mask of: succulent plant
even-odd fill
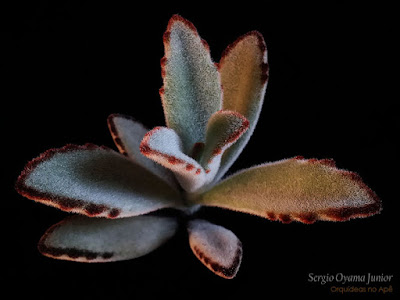
[[[242,256],[241,242],[232,231],[203,219],[197,219],[194,213],[201,206],[217,207],[251,214],[284,223],[297,221],[309,224],[318,220],[343,221],[358,217],[367,217],[379,212],[381,208],[380,200],[372,190],[366,186],[356,173],[336,168],[333,159],[306,159],[300,156],[255,166],[238,172],[221,180],[246,145],[256,126],[262,105],[269,74],[266,45],[260,32],[252,31],[240,37],[225,50],[219,63],[213,63],[207,43],[201,39],[192,23],[177,14],[170,19],[164,38],[165,56],[161,59],[163,86],[160,91],[167,127],[156,127],[150,131],[131,117],[119,114],[109,115],[108,124],[111,134],[120,153],[106,147],[87,144],[79,146],[69,144],[61,148],[48,150],[28,163],[16,182],[16,190],[25,197],[75,214],[48,229],[39,242],[39,251],[48,257],[83,262],[107,262],[137,258],[154,250],[173,236],[179,225],[187,226],[190,247],[197,258],[214,273],[225,278],[234,278],[239,268]],[[152,213],[167,208],[180,210],[184,221],[178,222],[179,214],[167,215]]]

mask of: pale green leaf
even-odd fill
[[[220,170],[215,178],[215,181],[219,180],[228,170],[240,154],[252,135],[257,123],[262,106],[268,78],[268,72],[267,53],[265,44],[262,35],[255,30],[244,35],[239,38],[225,50],[219,64],[219,68],[223,90],[223,109],[237,112],[244,116],[250,123],[249,130],[231,147],[226,151],[222,158]]]
[[[135,163],[141,166],[154,174],[175,188],[178,189],[175,178],[171,172],[162,166],[144,156],[140,151],[140,144],[144,136],[149,130],[140,123],[133,119],[132,117],[120,114],[113,114],[108,117],[108,125],[113,139],[121,154],[125,155]]]
[[[140,150],[142,154],[163,166],[169,169],[174,173],[182,188],[188,192],[194,192],[204,185],[206,178],[206,173],[200,164],[195,160],[184,153],[182,143],[179,136],[177,134],[173,129],[164,127],[157,127],[147,133],[143,139],[140,146]]]
[[[153,216],[142,216],[112,220],[101,218],[90,218],[82,216],[73,216],[66,219],[59,223],[54,225],[44,234],[39,243],[38,248],[42,254],[56,259],[69,260],[81,262],[106,262],[131,259],[145,255],[159,247],[174,235],[178,227],[178,223],[176,219],[172,218]]]
[[[293,158],[257,166],[237,173],[224,180],[209,191],[200,196],[195,203],[210,206],[220,207],[252,214],[273,220],[277,219],[283,222],[289,222],[293,220],[309,223],[319,220],[343,221],[351,218],[369,216],[380,211],[380,201],[374,192],[364,184],[357,174],[349,171],[337,169],[332,160],[324,160]]]
[[[70,145],[57,149],[50,149],[29,163],[19,177],[16,184],[16,188],[19,193],[26,197],[45,204],[56,207],[62,210],[84,214],[90,216],[106,217],[110,218],[136,216],[167,207],[176,207],[181,205],[180,193],[153,174],[122,155],[110,149],[89,144],[82,146]]]
[[[240,241],[233,232],[221,226],[213,224],[207,221],[199,219],[195,219],[188,222],[189,243],[192,250],[195,255],[205,266],[216,274],[224,278],[229,279],[234,278],[240,266],[242,255],[242,246]]]
[[[225,151],[232,145],[245,133],[249,126],[249,121],[237,112],[222,110],[212,115],[207,125],[206,140],[200,161],[207,174],[207,183],[211,182],[214,178],[220,166],[221,158]]]
[[[208,120],[212,114],[221,109],[222,94],[220,77],[218,71],[211,58],[207,44],[201,39],[192,23],[178,15],[174,15],[169,22],[167,30],[164,35],[165,56],[162,60],[162,64],[163,86],[160,91],[167,126],[173,129],[182,139],[184,153],[189,155],[195,143],[200,142],[204,142],[205,136],[205,131]]]

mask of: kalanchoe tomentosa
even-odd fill
[[[16,190],[24,196],[62,210],[81,214],[69,217],[49,229],[40,240],[39,249],[44,255],[55,258],[84,262],[102,262],[132,259],[146,254],[155,249],[174,235],[178,226],[177,218],[148,213],[165,208],[175,208],[190,216],[201,205],[219,207],[252,214],[285,223],[294,220],[309,224],[319,220],[341,221],[373,215],[381,210],[380,201],[374,192],[365,185],[357,174],[349,171],[337,169],[332,159],[307,159],[297,157],[260,165],[241,171],[221,181],[223,176],[244,148],[255,128],[261,108],[268,78],[268,68],[266,48],[262,35],[256,30],[243,35],[226,49],[219,64],[212,61],[207,43],[200,38],[193,24],[178,15],[173,15],[164,36],[165,56],[161,59],[163,86],[160,91],[167,127],[157,127],[150,131],[130,117],[113,113],[107,123],[120,154],[106,147],[87,144],[82,146],[68,145],[59,149],[50,149],[27,164],[16,183]],[[241,262],[242,252],[241,242],[230,230],[203,220],[187,217],[186,222],[190,246],[197,258],[214,273],[225,278],[234,278]]]

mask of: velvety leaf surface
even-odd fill
[[[190,221],[188,225],[189,241],[190,246],[193,252],[200,261],[208,268],[216,274],[222,277],[229,279],[234,278],[240,266],[242,255],[242,246],[240,241],[233,232],[221,226],[216,225],[204,220],[195,219]]]
[[[161,61],[162,65],[163,86],[160,91],[167,127],[174,129],[181,138],[183,143],[183,152],[189,154],[194,144],[198,142],[204,142],[205,136],[205,130],[208,120],[213,113],[221,109],[222,94],[220,77],[218,71],[211,58],[208,46],[205,41],[201,39],[192,23],[178,15],[174,15],[169,22],[167,30],[164,35],[164,39],[165,55]]]
[[[132,117],[119,114],[113,114],[108,117],[108,125],[113,139],[121,154],[125,155],[133,161],[162,179],[168,183],[173,187],[177,188],[177,184],[175,178],[171,172],[143,155],[140,151],[140,144],[144,136],[149,130],[140,123],[134,120]]]
[[[143,139],[140,148],[142,154],[174,172],[175,175],[182,187],[184,189],[189,192],[197,191],[205,182],[205,174],[204,170],[199,163],[187,155],[183,153],[183,147],[180,138],[173,129],[162,127],[157,127],[147,133]]]
[[[220,166],[221,158],[226,149],[227,149],[233,144],[245,133],[249,126],[248,120],[238,113],[231,111],[221,110],[212,115],[207,125],[206,142],[201,156],[200,163],[204,168],[207,174],[207,183],[213,180]]]
[[[73,216],[67,218],[61,222],[52,226],[43,236],[40,241],[38,247],[40,252],[45,255],[53,258],[83,262],[105,262],[132,259],[145,255],[154,250],[160,246],[174,235],[178,226],[176,219],[172,218],[152,216],[140,216],[113,220],[101,218],[90,218],[83,216]]]
[[[250,138],[256,126],[262,106],[268,78],[268,73],[267,52],[265,43],[261,34],[255,30],[240,37],[225,50],[219,64],[219,68],[223,90],[223,109],[237,112],[244,116],[250,123],[249,130],[231,147],[223,155],[220,169],[215,179],[218,180],[223,176],[240,154]]]
[[[317,220],[343,221],[352,218],[370,216],[380,211],[380,201],[374,192],[365,185],[357,174],[349,171],[337,169],[333,161],[328,159],[323,160],[309,159],[309,160],[298,157],[261,165],[236,173],[220,183],[211,190],[202,195],[197,201],[197,203],[210,206],[215,206],[253,214],[273,220],[279,220],[285,223],[295,220],[307,223],[312,223]]]
[[[112,218],[134,216],[143,214],[166,207],[180,206],[180,194],[166,183],[151,173],[120,154],[110,149],[89,144],[83,146],[69,145],[62,148],[48,150],[27,164],[17,181],[16,188],[19,193],[26,197],[45,204],[53,206],[65,211],[75,212],[91,216],[98,216]]]

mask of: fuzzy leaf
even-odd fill
[[[135,164],[120,154],[110,149],[89,144],[83,146],[67,145],[62,148],[48,150],[27,164],[17,181],[16,188],[19,193],[28,198],[64,210],[84,214],[90,216],[98,216],[111,218],[135,216],[167,207],[181,206],[179,194],[166,183],[145,169]]]
[[[380,201],[374,192],[365,185],[357,174],[349,171],[337,169],[332,160],[305,159],[297,157],[257,166],[238,172],[220,183],[212,189],[201,196],[195,203],[210,206],[215,206],[253,214],[273,220],[277,219],[285,223],[295,220],[307,223],[312,223],[317,220],[345,221],[351,218],[370,216],[380,211]]]
[[[167,126],[173,129],[181,137],[183,145],[183,152],[187,154],[190,152],[194,144],[198,142],[204,142],[206,125],[211,115],[221,109],[222,94],[220,77],[218,71],[211,58],[208,46],[205,41],[201,39],[192,23],[178,15],[174,15],[169,22],[167,30],[164,35],[164,39],[165,55],[161,61],[162,66],[163,86],[160,91]]]
[[[249,121],[237,112],[222,110],[213,114],[210,119],[207,126],[206,141],[200,162],[207,174],[207,182],[211,182],[218,171],[223,153],[245,133],[249,126]]]
[[[133,161],[154,174],[171,185],[173,187],[177,188],[177,184],[175,178],[171,172],[143,155],[140,151],[140,144],[144,136],[149,130],[140,123],[136,121],[131,117],[120,114],[113,114],[108,117],[108,125],[113,139],[121,154],[122,154],[128,157]]]
[[[249,130],[231,147],[223,155],[220,169],[214,181],[219,180],[227,171],[237,158],[249,140],[256,126],[262,106],[268,78],[268,69],[266,45],[262,36],[258,31],[252,31],[240,37],[224,51],[219,66],[223,91],[223,109],[235,111],[246,117],[250,124]]]
[[[112,220],[101,218],[89,218],[82,216],[72,216],[55,225],[48,229],[41,239],[38,246],[39,250],[42,254],[53,258],[67,260],[82,262],[105,262],[132,259],[145,255],[154,250],[160,246],[174,235],[178,226],[176,219],[172,218],[152,216],[142,216]]]
[[[183,147],[180,138],[173,129],[162,127],[156,127],[145,135],[140,146],[140,150],[142,154],[174,172],[176,177],[184,190],[190,192],[194,192],[202,186],[204,185],[206,179],[204,170],[199,163],[190,157],[183,153]]]
[[[216,225],[204,220],[195,219],[190,221],[188,225],[189,241],[190,246],[193,252],[200,261],[209,269],[219,276],[229,279],[234,278],[240,266],[242,255],[242,246],[240,241],[233,232],[221,226]]]

